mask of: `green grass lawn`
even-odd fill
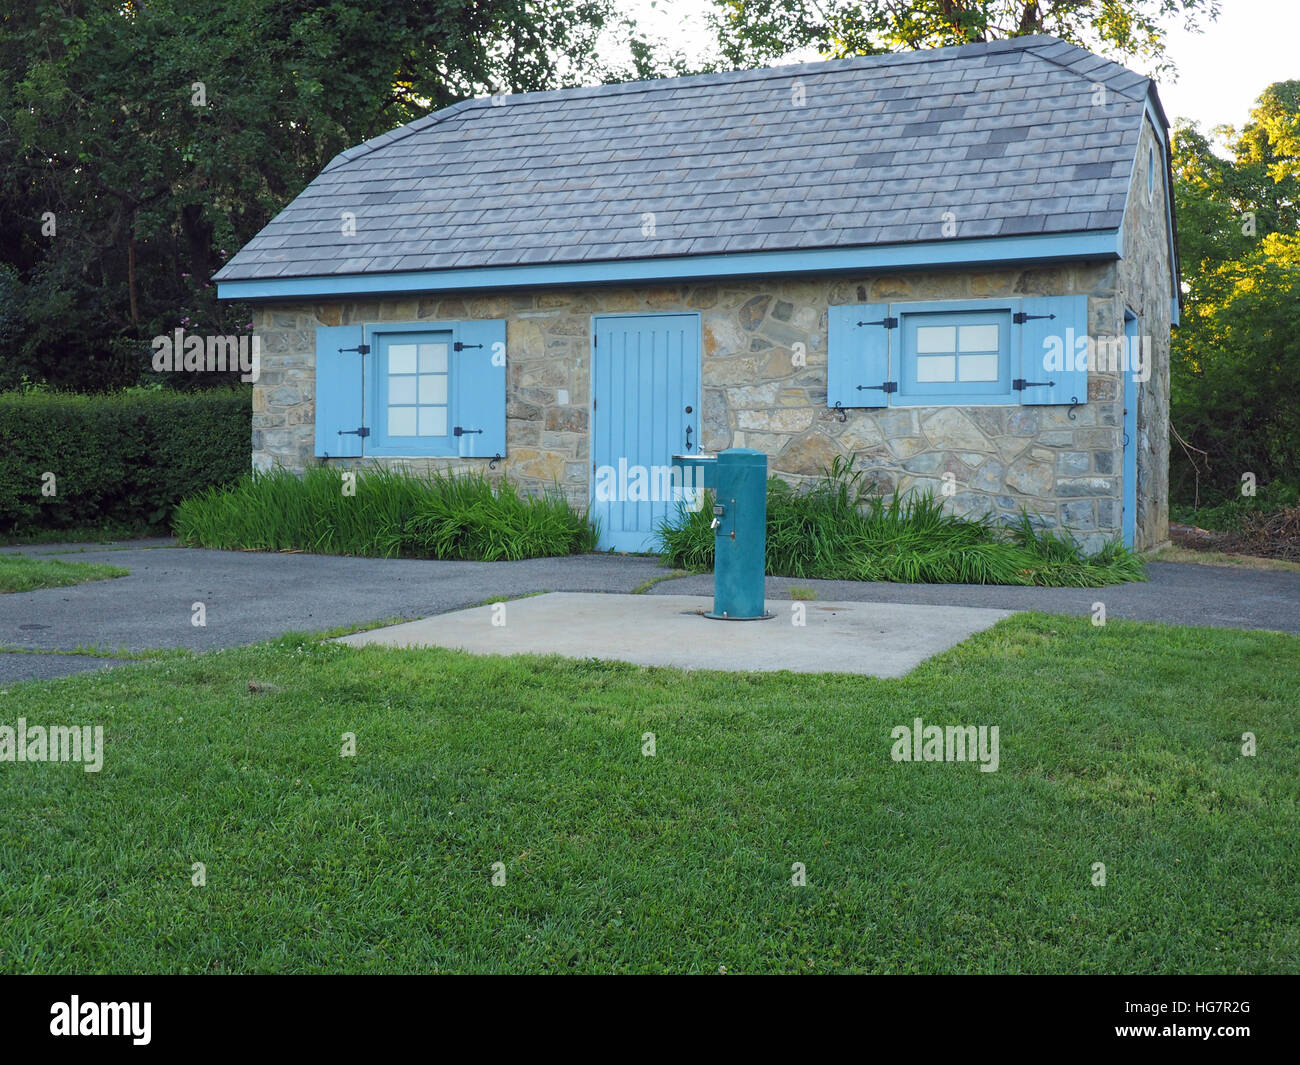
[[[0,556],[0,593],[24,592],[46,588],[62,587],[91,581],[124,576],[130,572],[126,569],[103,564],[73,563],[5,554]]]
[[[103,724],[108,752],[97,775],[74,765],[0,764],[0,970],[8,972],[418,971],[961,972],[1295,972],[1299,967],[1300,639],[1287,635],[1018,615],[892,682],[851,676],[733,675],[532,658],[484,659],[438,650],[353,649],[303,638],[10,688],[0,699],[0,723]],[[999,725],[1001,767],[891,761],[889,731],[919,716],[929,723]],[[339,757],[344,732],[356,733],[356,757]],[[1092,887],[1092,863],[1106,863],[1107,886]],[[206,864],[207,886],[191,886],[193,862]],[[793,863],[807,866],[807,887],[791,886]],[[1255,757],[1240,753],[1245,731],[1259,737]],[[643,756],[643,733],[655,733],[657,754]],[[495,862],[506,871],[505,886],[491,884]]]

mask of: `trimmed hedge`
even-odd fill
[[[175,504],[208,488],[234,483],[250,469],[251,393],[246,389],[191,393],[129,392],[105,395],[29,392],[0,394],[0,535],[11,537],[41,530],[125,526],[143,530],[167,528]],[[45,473],[54,473],[54,496],[42,495]]]

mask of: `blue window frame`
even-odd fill
[[[1011,311],[1007,309],[954,312],[913,312],[900,314],[901,344],[898,390],[899,401],[949,403],[957,400],[1011,398],[1012,388],[1011,357]]]
[[[459,452],[453,436],[455,421],[455,391],[452,385],[453,352],[454,338],[451,329],[376,334],[374,369],[374,400],[371,405],[375,439],[370,450],[376,454],[431,455],[453,455]]]

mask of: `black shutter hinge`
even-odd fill
[[[370,346],[363,343],[353,348],[342,348],[338,349],[340,353],[351,352],[355,352],[364,356],[370,352]]]
[[[887,394],[897,392],[898,388],[897,382],[891,381],[886,381],[880,385],[874,386],[864,386],[862,385],[856,386],[857,390],[880,390]]]
[[[365,438],[371,435],[371,431],[368,427],[362,426],[357,429],[345,431],[343,430],[338,431],[338,435],[356,435],[361,438]]]
[[[466,344],[456,340],[453,345],[453,351],[458,352],[471,348],[483,348],[484,344]]]
[[[1035,382],[1024,379],[1014,379],[1012,383],[1013,390],[1022,391],[1027,388],[1036,387],[1055,387],[1055,381],[1039,382]]]
[[[469,429],[458,426],[453,426],[453,435],[457,437],[469,434],[480,434],[485,431],[481,429]]]
[[[1055,319],[1055,314],[1037,315],[1028,314],[1024,312],[1015,312],[1013,315],[1013,323],[1018,324],[1023,324],[1027,321],[1033,319]]]
[[[898,327],[898,317],[886,317],[879,320],[866,322],[858,321],[857,326],[878,325],[883,326],[886,330]]]

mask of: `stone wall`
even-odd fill
[[[1153,366],[1149,380],[1138,385],[1137,436],[1137,511],[1136,546],[1145,550],[1168,542],[1170,367],[1170,337],[1173,287],[1169,224],[1165,212],[1166,175],[1161,147],[1150,124],[1145,122],[1131,184],[1123,228],[1124,258],[1116,265],[1118,314],[1122,317],[1125,304],[1139,315],[1139,334],[1151,337]],[[1147,186],[1148,157],[1153,151],[1155,163],[1154,191],[1148,197]]]
[[[1145,209],[1145,164],[1139,167],[1142,202],[1131,202],[1125,246],[1135,255],[1117,264],[1069,264],[1043,268],[929,272],[843,278],[746,280],[654,287],[614,286],[348,302],[279,304],[261,307],[254,322],[263,342],[263,373],[253,392],[253,459],[258,469],[277,464],[300,471],[313,459],[314,330],[318,326],[368,322],[506,318],[508,371],[507,456],[498,470],[531,491],[558,486],[573,500],[584,503],[589,495],[590,316],[605,313],[699,311],[704,332],[701,443],[708,452],[741,445],[766,451],[773,471],[794,479],[813,477],[837,456],[851,457],[884,491],[920,489],[941,493],[945,473],[952,473],[958,491],[946,503],[954,511],[1014,519],[1023,508],[1048,528],[1064,528],[1092,551],[1121,533],[1123,379],[1120,372],[1091,372],[1088,401],[1069,416],[1066,406],[992,406],[849,410],[844,422],[826,408],[827,307],[832,304],[1073,294],[1089,295],[1089,331],[1094,335],[1122,334],[1125,303],[1143,314],[1143,330],[1155,339],[1155,369],[1140,399],[1139,548],[1163,541],[1167,532],[1168,290],[1167,255],[1161,251],[1163,216]],[[486,459],[376,459],[389,467],[486,471]]]

